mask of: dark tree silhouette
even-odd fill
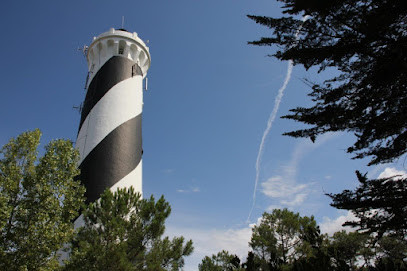
[[[319,135],[329,132],[345,131],[353,133],[356,137],[355,143],[346,150],[357,158],[370,157],[369,165],[391,162],[407,153],[407,2],[399,0],[276,0],[283,3],[285,17],[279,18],[248,15],[250,19],[271,29],[272,36],[248,43],[263,46],[277,46],[278,50],[272,55],[281,60],[292,60],[294,64],[301,64],[307,69],[314,66],[321,72],[329,68],[334,68],[338,75],[320,83],[311,83],[312,89],[310,96],[314,104],[310,108],[298,107],[291,110],[292,113],[283,117],[307,124],[308,128],[285,133],[294,137],[307,137],[314,141]],[[407,204],[405,194],[407,178],[368,180],[358,172],[358,178],[361,184],[355,191],[346,190],[339,194],[331,195],[334,207],[353,211],[360,220],[346,223],[366,231],[379,233],[378,237],[398,230],[405,229]]]
[[[406,179],[402,179],[398,176],[373,180],[368,180],[366,176],[357,171],[356,173],[360,184],[354,191],[346,190],[338,194],[327,194],[333,201],[330,206],[340,209],[352,210],[358,219],[354,221],[347,221],[344,225],[356,227],[363,231],[370,233],[378,233],[377,238],[381,238],[384,233],[405,237],[407,233],[407,184]]]
[[[339,70],[339,75],[319,84],[313,84],[310,95],[315,103],[311,108],[298,107],[291,110],[292,114],[282,117],[309,124],[310,128],[285,133],[294,137],[308,137],[314,141],[317,136],[327,132],[346,131],[354,133],[358,140],[346,151],[355,154],[355,158],[371,157],[370,165],[392,161],[407,152],[407,5],[407,1],[392,0],[277,0],[284,3],[283,12],[289,16],[281,18],[247,15],[250,19],[271,29],[272,37],[264,37],[249,44],[269,46],[277,45],[279,49],[273,56],[281,60],[293,59],[294,64],[302,64],[307,69],[315,65],[322,71],[329,67]],[[305,22],[298,18],[298,15],[309,16]]]

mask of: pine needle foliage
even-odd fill
[[[189,255],[193,252],[192,240],[185,242],[184,236],[171,238],[163,237],[165,229],[165,222],[171,211],[169,203],[162,197],[156,201],[152,195],[149,199],[144,199],[131,187],[127,189],[119,189],[114,193],[107,189],[98,201],[90,204],[83,214],[84,226],[80,228],[72,243],[71,248],[70,258],[66,263],[64,270],[108,271],[113,270],[121,271],[140,270],[180,270],[184,264],[184,257]]]
[[[263,16],[247,15],[250,19],[271,29],[271,35],[248,43],[261,46],[276,46],[277,49],[273,56],[281,60],[292,60],[294,64],[301,64],[307,69],[316,66],[320,72],[332,67],[340,74],[320,83],[313,83],[312,91],[309,95],[314,103],[310,108],[300,107],[292,109],[290,114],[283,117],[307,124],[308,128],[285,133],[285,135],[296,137],[307,137],[314,141],[320,135],[328,132],[347,131],[356,135],[356,142],[346,150],[357,158],[370,157],[369,165],[390,162],[407,153],[407,2],[402,0],[277,0],[283,3],[284,14],[289,15],[281,18],[274,18]],[[298,17],[308,16],[304,22]]]

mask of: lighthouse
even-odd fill
[[[87,203],[94,202],[108,188],[114,191],[118,188],[126,188],[132,186],[136,192],[142,193],[142,120],[143,98],[143,81],[150,66],[151,59],[148,47],[138,36],[135,32],[131,33],[123,29],[111,29],[107,32],[103,33],[93,39],[87,50],[88,76],[86,84],[86,96],[82,106],[81,115],[76,143],[76,147],[80,154],[79,167],[81,171],[80,179],[86,188],[85,194]]]

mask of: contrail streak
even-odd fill
[[[285,90],[290,80],[293,67],[293,61],[289,60],[288,62],[286,76],[284,82],[282,86],[279,90],[274,102],[274,107],[272,111],[268,120],[267,125],[262,137],[256,161],[255,170],[256,168],[256,174],[254,190],[253,195],[253,203],[247,220],[249,221],[255,204],[256,198],[256,194],[258,183],[260,171],[260,165],[262,157],[264,151],[265,141],[272,127],[272,125],[276,117],[279,107],[281,101]]]
[[[255,166],[256,172],[255,183],[253,195],[253,201],[251,209],[248,216],[247,221],[250,221],[250,218],[255,205],[257,188],[259,179],[260,171],[260,165],[262,158],[266,139],[272,127],[273,123],[275,119],[285,90],[291,78],[292,71],[293,67],[293,61],[289,60],[288,62],[286,76],[283,84],[278,91],[278,93],[275,99],[274,104],[273,110],[270,115],[268,120],[267,125],[262,137],[257,157]],[[297,30],[295,36],[296,40],[298,39],[299,33],[302,27],[303,23],[302,23]],[[310,16],[306,16],[301,19],[304,23]]]

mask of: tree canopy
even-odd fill
[[[237,271],[246,270],[242,268],[240,266],[240,260],[238,256],[236,255],[231,254],[227,251],[223,250],[222,251],[210,257],[206,256],[199,265],[198,267],[199,271]]]
[[[270,213],[264,213],[261,222],[253,228],[251,240],[249,244],[262,269],[269,270],[266,268],[276,269],[282,266],[291,264],[300,259],[314,257],[316,252],[314,250],[320,241],[319,234],[319,229],[313,217],[301,217],[298,213],[294,213],[286,209],[275,209]]]
[[[332,67],[340,74],[323,82],[313,83],[311,95],[314,105],[308,108],[300,107],[291,110],[292,114],[283,117],[311,125],[308,128],[285,133],[295,137],[308,137],[314,141],[317,136],[327,132],[346,131],[356,134],[356,142],[346,150],[356,158],[371,157],[370,164],[390,162],[407,152],[407,78],[407,1],[397,0],[277,0],[284,3],[283,13],[289,15],[281,18],[274,18],[263,16],[247,15],[250,19],[271,29],[272,35],[250,43],[255,45],[268,46],[276,45],[279,49],[272,55],[281,60],[292,60],[294,64],[301,64],[307,69],[314,66],[319,67],[320,72]],[[298,16],[308,16],[304,23]]]
[[[185,241],[183,237],[162,237],[165,229],[164,223],[171,211],[169,204],[162,197],[156,201],[152,195],[149,199],[142,199],[140,193],[135,193],[133,188],[119,190],[114,193],[107,189],[100,200],[84,207],[84,188],[76,178],[79,173],[77,166],[79,155],[69,140],[55,140],[46,145],[43,157],[37,157],[41,134],[39,130],[23,133],[16,138],[11,139],[0,151],[0,270],[20,271],[25,270],[88,270],[180,270],[184,264],[184,257],[191,254],[193,250],[192,241]],[[68,245],[70,257],[64,266],[60,266],[59,255],[63,248]],[[84,225],[75,231],[73,222],[79,215],[81,207]]]
[[[407,71],[407,2],[398,0],[276,0],[283,3],[285,17],[279,18],[249,15],[250,19],[271,29],[272,36],[248,43],[263,46],[277,46],[277,51],[272,55],[281,60],[291,59],[294,64],[302,64],[305,68],[318,67],[320,72],[330,69],[336,75],[322,82],[309,82],[313,90],[309,93],[314,105],[308,108],[298,107],[291,110],[291,114],[282,117],[305,123],[307,128],[284,133],[294,137],[308,137],[314,142],[319,135],[329,132],[345,131],[353,133],[356,137],[355,143],[346,150],[357,158],[370,157],[369,165],[391,162],[405,154],[407,149]],[[342,209],[350,210],[361,220],[348,222],[347,225],[358,227],[361,231],[377,232],[378,239],[385,234],[391,234],[406,227],[405,216],[407,205],[404,189],[407,185],[407,178],[400,178],[383,180],[368,180],[357,172],[357,176],[361,184],[355,191],[346,190],[338,194],[328,194],[333,200],[332,206]]]
[[[84,226],[80,228],[71,245],[70,259],[66,263],[64,270],[102,271],[117,270],[180,270],[184,264],[184,257],[189,255],[193,252],[192,240],[185,242],[184,237],[175,237],[171,240],[167,237],[162,238],[165,228],[164,224],[171,211],[169,204],[162,197],[156,201],[152,195],[149,199],[143,199],[131,186],[128,190],[120,189],[113,193],[108,188],[97,202],[91,203],[87,209],[83,212]]]
[[[382,237],[385,233],[393,235],[406,236],[407,232],[407,181],[399,176],[370,180],[363,174],[357,171],[357,175],[360,185],[353,191],[349,190],[345,190],[341,193],[328,195],[334,201],[330,204],[336,208],[341,209],[352,210],[357,218],[355,221],[347,221],[344,225],[355,227],[364,232],[371,233],[377,233],[376,238]]]
[[[23,133],[16,138],[11,140],[0,150],[0,270],[56,270],[58,263],[58,250],[68,241],[74,232],[72,221],[78,215],[78,211],[83,201],[84,188],[73,178],[79,174],[77,167],[78,153],[72,146],[72,142],[64,140],[56,140],[49,143],[45,148],[45,152],[42,157],[38,157],[38,150],[41,134],[39,130]]]
[[[264,213],[260,223],[252,228],[252,236],[249,244],[252,250],[248,252],[247,260],[239,266],[240,260],[237,256],[223,250],[217,254],[205,257],[199,266],[199,270],[240,270],[255,271],[259,270],[270,271],[348,271],[353,270],[368,271],[381,271],[385,270],[400,271],[407,271],[407,244],[403,235],[386,235],[376,242],[374,234],[355,232],[338,231],[330,235],[320,233],[319,228],[313,217],[302,216],[286,209],[275,209],[270,213]]]

